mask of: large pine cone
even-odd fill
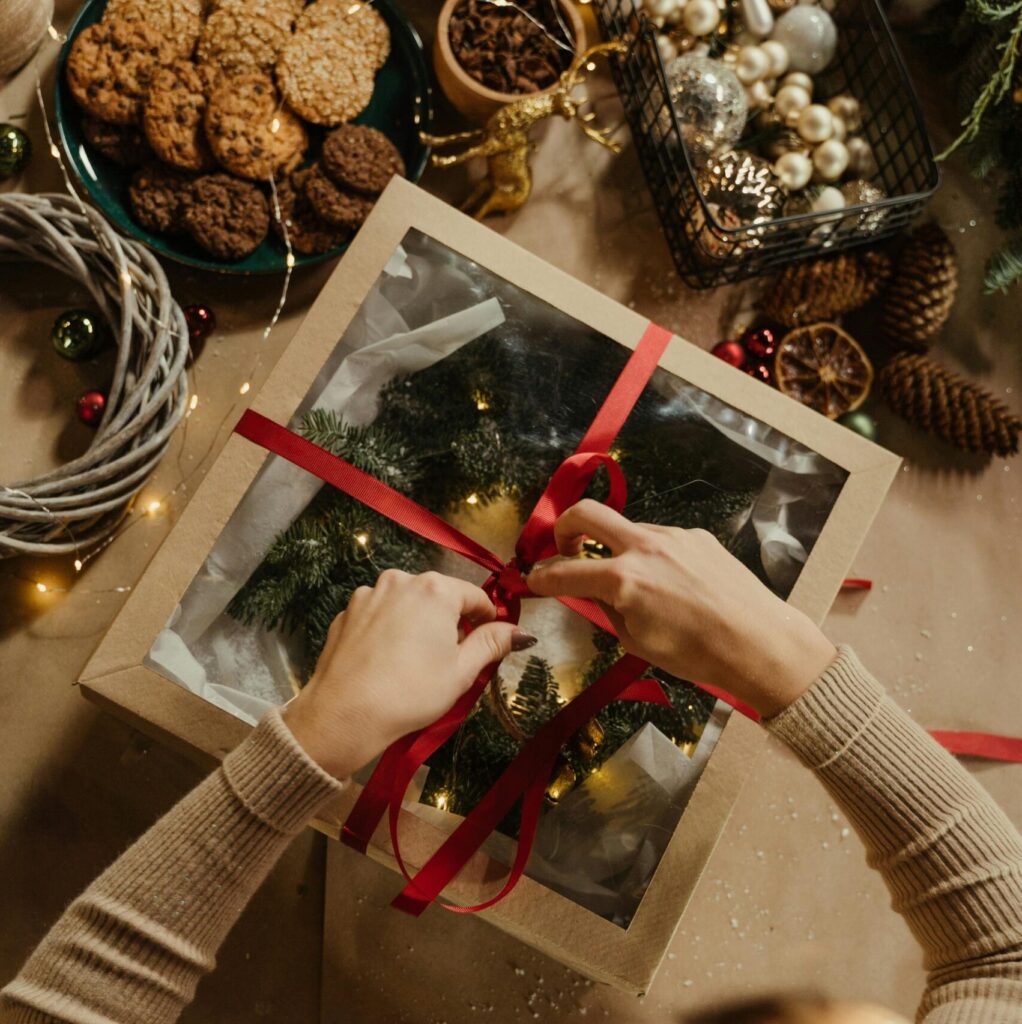
[[[887,256],[877,251],[858,254],[845,254],[788,266],[779,276],[760,301],[760,307],[767,316],[785,326],[792,327],[823,321],[832,321],[863,305],[883,288],[891,274],[891,264]]]
[[[1022,419],[1011,412],[1006,405],[985,390],[933,362],[925,354],[901,353],[885,366],[880,375],[882,394],[888,405],[909,422],[965,451],[1005,456],[1017,453]]]
[[[945,232],[936,223],[929,223],[913,232],[899,256],[893,277],[884,297],[883,330],[897,348],[923,352],[948,319],[957,289],[957,263],[953,247]]]

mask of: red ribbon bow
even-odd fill
[[[656,680],[641,678],[649,664],[628,654],[564,708],[527,743],[489,791],[413,878],[399,854],[398,825],[403,797],[418,768],[458,730],[491,679],[497,666],[489,666],[446,714],[427,728],[403,737],[384,752],[343,827],[343,841],[364,853],[377,826],[388,811],[393,850],[408,884],[393,904],[416,916],[435,900],[520,798],[522,809],[518,848],[508,879],[498,895],[474,907],[447,907],[452,910],[470,913],[493,905],[511,891],[523,873],[532,845],[547,785],[561,749],[576,732],[610,702],[619,698],[670,705]],[[558,517],[581,498],[590,479],[601,466],[608,472],[610,484],[606,505],[620,512],[625,506],[627,490],[623,472],[608,450],[660,360],[671,336],[665,329],[650,323],[578,447],[556,470],[519,535],[515,557],[505,563],[491,552],[415,502],[329,452],[249,409],[242,417],[234,431],[317,476],[376,511],[490,570],[483,588],[496,607],[498,620],[518,622],[522,599],[532,596],[524,576],[533,564],[557,554],[553,528]],[[562,596],[561,602],[599,627],[613,633],[611,623],[596,602]]]

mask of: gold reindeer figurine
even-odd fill
[[[622,145],[609,137],[613,129],[596,129],[589,123],[595,115],[591,112],[583,116],[579,110],[588,100],[575,100],[571,92],[585,80],[585,68],[595,55],[624,51],[628,46],[619,40],[592,46],[574,60],[553,90],[543,95],[526,96],[502,108],[491,116],[483,128],[442,136],[420,133],[424,144],[439,148],[481,138],[479,142],[453,155],[432,155],[432,166],[451,167],[481,156],[487,158],[487,172],[461,207],[479,220],[493,213],[510,213],[524,205],[531,193],[532,181],[528,158],[530,129],[538,122],[556,114],[568,120],[576,119],[588,137],[616,153],[620,151]]]

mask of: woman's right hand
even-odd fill
[[[702,531],[633,523],[597,501],[584,500],[567,510],[556,523],[555,534],[559,552],[568,558],[534,567],[528,577],[528,586],[536,595],[585,597],[599,601],[607,611],[626,650],[680,678],[708,682],[729,692],[765,716],[776,714],[802,694],[836,657],[836,648],[807,616],[775,596],[710,534]],[[587,537],[609,547],[613,556],[602,559],[575,559]]]

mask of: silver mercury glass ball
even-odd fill
[[[717,153],[731,148],[741,135],[748,115],[748,105],[744,87],[733,72],[721,62],[702,55],[686,54],[672,62],[668,69],[669,96],[678,120],[683,140],[690,157],[697,166],[701,166]],[[660,116],[667,121],[660,125],[666,134],[670,127],[669,115],[664,110]]]
[[[767,161],[753,154],[731,151],[711,159],[700,169],[697,180],[703,198],[715,213],[727,211],[731,222],[728,226],[751,226],[774,220],[780,213],[784,195]]]

